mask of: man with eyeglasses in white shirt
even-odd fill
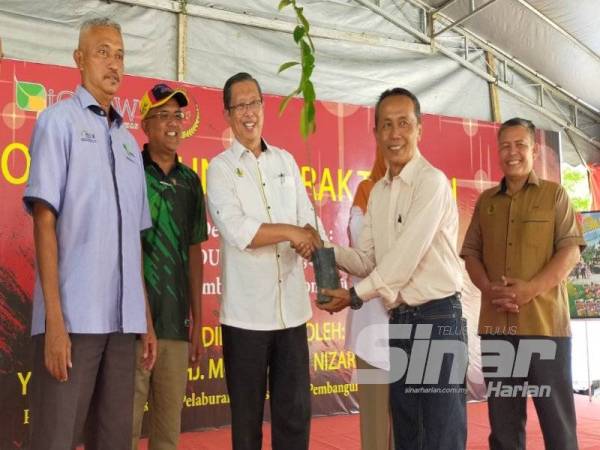
[[[307,224],[315,225],[315,212],[309,200],[296,163],[290,153],[266,143],[262,136],[264,114],[262,94],[258,82],[248,73],[238,73],[227,80],[223,93],[225,119],[230,126],[234,136],[232,145],[212,160],[208,168],[207,181],[208,204],[212,219],[221,232],[221,271],[223,282],[220,316],[223,336],[223,354],[232,415],[232,438],[234,450],[260,450],[262,445],[262,426],[265,397],[268,387],[270,396],[273,450],[304,450],[308,449],[311,412],[309,364],[306,325],[312,313],[304,275],[303,262],[294,249],[307,258],[320,243],[311,232],[303,227]]]

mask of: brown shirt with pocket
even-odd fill
[[[514,195],[507,194],[504,178],[499,185],[483,192],[477,202],[461,251],[461,257],[472,256],[477,258],[483,263],[490,281],[500,281],[503,275],[528,281],[541,271],[559,249],[573,245],[586,246],[567,193],[560,184],[541,179],[532,171],[524,187]],[[568,299],[565,279],[560,284],[537,296],[530,302],[520,307],[519,313],[497,312],[495,305],[482,301],[479,322],[479,334],[494,334],[561,337],[570,336],[570,323]]]

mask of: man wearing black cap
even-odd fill
[[[140,103],[142,129],[148,138],[148,143],[144,145],[143,158],[153,227],[142,234],[145,283],[156,334],[159,340],[156,364],[150,372],[140,364],[137,368],[132,448],[137,450],[145,404],[149,398],[149,450],[176,450],[180,429],[182,401],[186,388],[188,360],[193,364],[198,361],[200,345],[202,275],[202,261],[201,242],[207,240],[207,227],[203,193],[198,175],[179,161],[176,153],[181,141],[182,123],[185,117],[183,109],[189,102],[185,93],[163,84],[157,84],[145,94]]]

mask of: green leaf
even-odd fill
[[[312,74],[314,67],[315,59],[308,45],[305,41],[301,41],[301,52],[302,72],[302,76],[303,80],[308,80]]]
[[[310,27],[309,23],[305,17],[303,13],[303,8],[299,6],[296,10],[297,16],[305,30],[308,35],[310,28]]]
[[[299,62],[295,61],[288,61],[290,62],[283,63],[279,68],[277,74],[279,74],[287,69],[296,65],[300,64]]]
[[[315,122],[314,124],[315,116],[315,112],[314,103],[307,103],[305,102],[302,109],[301,113],[300,124],[300,130],[302,137],[306,140],[310,134],[312,134],[315,130]]]
[[[300,133],[304,140],[306,140],[308,136],[308,127],[306,115],[306,103],[305,103],[302,108],[300,118]]]
[[[278,10],[280,11],[287,6],[293,3],[292,2],[291,0],[281,0],[278,6]]]
[[[307,32],[306,36],[308,39],[310,46],[311,49],[314,54],[315,49],[314,44],[310,35]]]
[[[298,44],[300,40],[304,37],[306,32],[304,27],[300,25],[296,26],[293,33],[294,41]]]
[[[302,92],[304,100],[307,103],[314,103],[316,96],[313,83],[309,80],[306,80],[303,86],[303,90]]]
[[[315,120],[316,112],[314,104],[314,102],[309,102],[307,106],[307,120],[309,127],[309,133],[313,133],[315,128]]]
[[[279,115],[281,116],[282,114],[285,110],[286,109],[289,102],[293,97],[301,92],[300,88],[297,88],[280,102],[279,109]]]

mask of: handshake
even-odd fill
[[[295,250],[298,255],[308,260],[312,257],[312,253],[317,249],[323,247],[323,242],[317,230],[309,224],[307,223],[304,227],[294,226],[290,229],[289,238],[291,247]]]

